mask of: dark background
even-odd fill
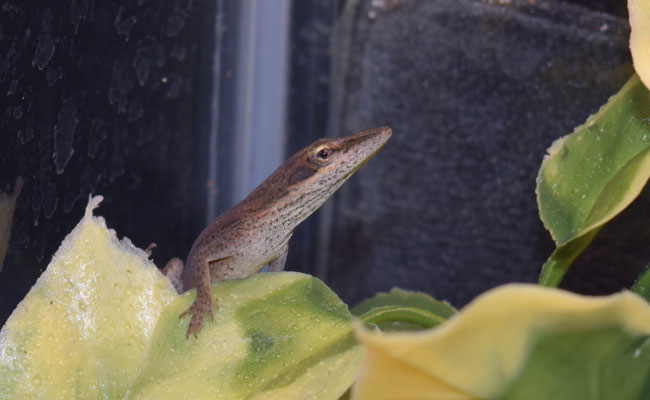
[[[486,289],[507,282],[535,282],[542,264],[555,247],[538,218],[534,191],[536,174],[546,149],[558,137],[570,132],[616,92],[631,74],[625,1],[560,1],[387,0],[293,1],[291,10],[286,151],[289,155],[321,136],[337,136],[380,125],[392,125],[395,135],[376,158],[357,173],[321,211],[300,226],[292,239],[287,269],[319,275],[349,304],[394,286],[422,290],[461,306]],[[0,323],[5,320],[47,265],[62,239],[78,223],[90,193],[106,197],[99,211],[109,226],[141,247],[157,242],[154,260],[160,267],[172,256],[185,256],[205,222],[207,192],[219,211],[226,209],[233,178],[229,156],[233,140],[231,99],[238,5],[236,1],[178,0],[170,2],[73,0],[66,2],[4,1],[0,9],[0,191],[9,193],[18,175],[26,182],[16,205],[9,251],[0,274]],[[629,286],[650,257],[647,193],[605,229],[568,274],[562,287],[582,293],[609,293]],[[217,129],[217,181],[207,181],[210,131]],[[214,40],[217,17],[225,24],[220,42]],[[217,127],[213,126],[215,112],[220,116]]]

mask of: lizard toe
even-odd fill
[[[202,329],[203,323],[203,317],[200,317],[196,315],[198,314],[194,314],[191,319],[186,334],[186,339],[190,339],[188,338],[193,334],[195,338],[198,338],[198,332]]]
[[[179,315],[179,319],[191,313],[191,317],[186,334],[187,340],[192,334],[196,337],[198,337],[198,332],[202,329],[205,317],[209,315],[212,321],[214,321],[213,302],[211,298],[210,301],[206,302],[198,300],[193,303],[188,309]]]

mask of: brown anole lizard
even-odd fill
[[[163,271],[180,293],[197,287],[197,297],[189,309],[179,316],[192,315],[185,338],[193,334],[196,338],[207,315],[214,321],[213,302],[209,285],[225,280],[242,278],[258,272],[268,263],[270,271],[282,271],[286,260],[289,240],[295,227],[315,211],[343,184],[346,179],[379,151],[393,133],[389,127],[380,127],[345,137],[320,139],[292,156],[237,205],[222,214],[201,232],[191,248],[185,264],[178,258],[170,259]]]

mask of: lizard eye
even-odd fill
[[[321,145],[313,149],[309,157],[310,162],[320,167],[323,167],[328,165],[335,161],[338,149],[334,146],[327,144],[325,145]]]
[[[324,149],[319,150],[317,154],[317,157],[321,160],[327,160],[330,156],[332,152],[331,150],[327,148],[322,148]]]

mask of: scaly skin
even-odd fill
[[[344,182],[347,178],[380,150],[393,133],[388,126],[365,131],[346,137],[320,139],[292,156],[242,201],[218,217],[213,223],[203,230],[193,245],[185,264],[179,258],[172,258],[163,271],[179,291],[197,288],[197,297],[191,307],[179,316],[192,315],[185,338],[197,336],[207,315],[214,321],[215,301],[211,298],[210,285],[224,280],[242,278],[256,273],[269,263],[271,271],[280,271],[284,269],[288,248],[288,242],[296,226],[320,207]]]

